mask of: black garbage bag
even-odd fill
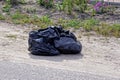
[[[81,51],[81,44],[80,43],[75,41],[74,39],[67,37],[60,37],[60,39],[54,41],[55,43],[55,47],[62,53],[74,54],[82,52]]]
[[[80,53],[82,48],[82,46],[80,42],[78,42],[74,34],[68,31],[61,29],[60,30],[58,26],[58,29],[57,29],[59,33],[59,39],[55,39],[54,42],[55,46],[60,52],[61,53],[73,54]]]
[[[58,50],[54,47],[53,42],[52,40],[58,37],[57,36],[57,35],[55,31],[50,27],[49,28],[43,29],[41,29],[37,31],[31,31],[29,34],[29,42],[28,40],[29,44],[29,49],[28,49],[32,54],[37,55],[56,55],[60,54]]]
[[[76,38],[74,34],[68,31],[64,30],[63,30],[61,26],[57,26],[59,27],[49,27],[45,29],[40,29],[36,31],[31,31],[29,34],[29,38],[28,42],[29,46],[28,50],[32,53],[30,54],[39,55],[48,55],[52,56],[55,55],[59,55],[61,53],[67,53],[71,54],[80,53],[82,48],[82,46],[80,42],[77,42]]]

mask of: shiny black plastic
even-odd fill
[[[68,31],[64,30],[63,30],[61,26],[57,26],[59,27],[49,27],[45,29],[40,29],[35,31],[31,31],[29,34],[29,41],[28,39],[29,48],[28,50],[32,53],[30,54],[39,55],[45,55],[49,56],[58,55],[61,53],[68,54],[73,54],[80,53],[82,49],[82,46],[80,42],[78,42],[74,34]]]

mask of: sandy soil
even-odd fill
[[[114,37],[109,38],[105,38],[101,36],[95,35],[94,34],[89,37],[82,33],[81,34],[81,30],[78,30],[74,31],[80,42],[81,40],[81,42],[83,46],[82,54],[72,55],[61,55],[52,57],[46,56],[35,56],[30,54],[27,49],[28,49],[28,43],[27,45],[28,37],[28,33],[31,29],[32,31],[32,27],[17,25],[10,24],[8,23],[0,22],[0,61],[8,61],[18,63],[24,63],[39,66],[50,67],[52,68],[65,70],[76,71],[80,72],[89,73],[97,75],[109,76],[111,77],[120,78],[120,38],[112,38]]]

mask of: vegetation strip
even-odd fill
[[[109,24],[102,22],[98,20],[93,17],[91,19],[91,17],[89,18],[83,19],[73,18],[75,19],[66,20],[61,18],[56,21],[55,21],[52,19],[47,15],[40,17],[39,17],[35,14],[33,13],[37,10],[33,9],[31,9],[29,10],[28,8],[28,12],[31,12],[35,15],[32,15],[32,16],[26,13],[23,13],[19,11],[16,11],[16,12],[12,14],[10,13],[10,9],[11,9],[13,5],[23,4],[27,4],[26,3],[24,0],[17,2],[15,2],[13,0],[7,0],[4,5],[2,11],[6,13],[8,15],[3,15],[1,12],[0,16],[0,20],[5,20],[3,21],[11,22],[17,24],[31,24],[36,25],[41,28],[48,27],[50,25],[61,25],[65,28],[71,27],[75,28],[79,28],[82,27],[85,31],[90,32],[90,31],[94,31],[105,36],[111,36],[120,37],[120,24]],[[84,8],[88,6],[87,4],[88,4],[86,0],[81,0],[83,1],[79,0],[77,3],[77,0],[73,3],[73,2],[70,1],[72,0],[64,0],[63,3],[60,3],[55,5],[53,4],[53,0],[50,0],[50,2],[43,2],[46,0],[37,0],[37,3],[41,6],[45,6],[46,9],[51,8],[55,6],[58,6],[59,10],[63,10],[69,12],[67,13],[72,15],[73,10],[75,9],[74,6],[77,5],[75,6],[79,7],[78,10],[78,11],[82,13],[86,11],[87,11],[88,8]],[[92,16],[93,16],[97,13],[101,13],[99,14],[106,12],[113,11],[108,9],[112,7],[107,7],[107,10],[106,8],[106,4],[105,6],[102,2],[98,2],[91,8],[93,9]],[[77,4],[80,3],[85,5],[80,6]],[[11,1],[13,1],[12,3]],[[80,1],[82,2],[79,2]]]

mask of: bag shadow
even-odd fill
[[[82,59],[83,58],[83,54],[78,53],[80,54],[63,54],[55,56],[42,56],[34,55],[30,53],[29,54],[30,58],[40,60],[47,60],[51,61],[60,62],[64,60],[75,60]]]

